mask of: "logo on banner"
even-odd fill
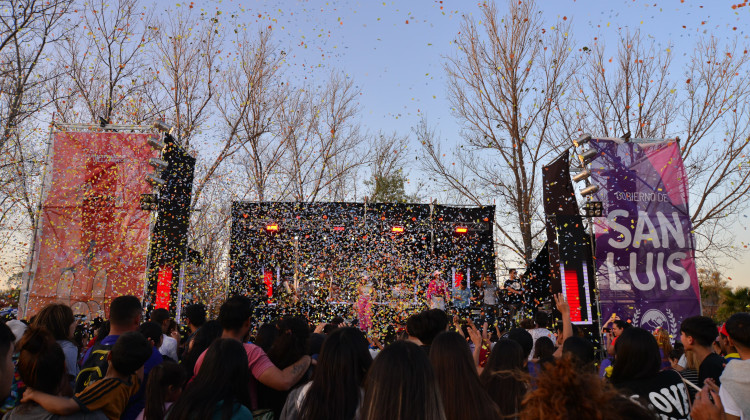
[[[633,324],[649,331],[654,331],[658,328],[662,328],[667,330],[671,336],[675,336],[678,332],[678,327],[677,322],[673,313],[668,307],[666,310],[666,314],[660,310],[656,309],[648,309],[641,317],[641,309],[636,308],[632,320]]]

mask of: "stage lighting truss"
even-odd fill
[[[585,213],[585,217],[589,218],[596,217],[603,217],[603,203],[600,201],[588,201],[584,204],[583,209]]]

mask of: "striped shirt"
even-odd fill
[[[81,408],[82,412],[87,413],[93,411],[99,410],[112,420],[118,420],[125,409],[130,398],[135,395],[139,388],[139,379],[134,373],[127,382],[118,378],[104,378],[88,386],[81,392],[75,395],[74,399]]]

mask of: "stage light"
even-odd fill
[[[267,232],[277,232],[279,231],[279,227],[277,223],[276,225],[275,223],[273,224],[267,224],[265,228]]]
[[[589,164],[592,160],[598,156],[599,152],[595,149],[592,148],[585,151],[581,154],[578,155],[579,159],[583,165],[585,165]]]
[[[582,134],[578,139],[572,140],[572,142],[576,148],[583,145],[589,142],[592,138],[590,134]]]
[[[588,169],[585,169],[580,172],[572,177],[573,182],[579,182],[587,179],[590,177],[591,173]]]
[[[336,226],[332,229],[335,231],[343,231],[346,229],[342,226]]]
[[[464,234],[468,232],[468,228],[467,227],[459,226],[455,228],[455,233],[460,234]]]
[[[391,230],[392,233],[403,233],[404,231],[404,227],[400,226],[393,226]]]
[[[168,134],[171,135],[174,130],[173,126],[169,125],[163,120],[156,120],[153,125],[154,127],[160,131]]]
[[[603,217],[603,203],[600,201],[588,201],[583,208],[585,212],[585,216],[590,218],[591,217]]]
[[[165,182],[164,180],[155,176],[151,174],[146,174],[146,179],[152,186],[157,187],[162,186],[166,183]]]
[[[586,196],[594,194],[599,191],[599,187],[598,185],[594,185],[592,184],[580,191],[581,196]]]
[[[141,194],[140,199],[140,207],[142,210],[149,211],[157,210],[158,204],[158,197],[154,194]]]
[[[165,145],[160,139],[153,137],[149,137],[147,140],[148,144],[152,146],[155,150],[160,150],[164,149]]]
[[[153,157],[149,159],[149,164],[157,170],[162,170],[167,168],[168,166],[168,162],[158,158],[153,158]]]

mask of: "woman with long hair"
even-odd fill
[[[659,349],[662,363],[661,364],[661,370],[667,369],[671,367],[671,363],[669,357],[673,349],[669,333],[666,329],[660,327],[655,330],[654,335],[656,339]]]
[[[186,371],[188,377],[192,377],[195,364],[199,357],[213,342],[221,336],[222,332],[222,328],[219,322],[214,320],[205,323],[197,330],[192,340],[191,340],[180,364]]]
[[[296,389],[289,394],[281,415],[282,420],[304,419],[309,420],[350,420],[357,417],[362,399],[362,384],[372,361],[368,348],[368,342],[362,331],[357,328],[349,327],[335,330],[324,341],[312,381]]]
[[[496,343],[480,376],[480,382],[490,397],[498,406],[503,418],[516,418],[521,409],[521,402],[527,390],[526,382],[522,379],[525,355],[521,345],[511,339],[501,339]]]
[[[661,358],[658,345],[653,335],[644,329],[632,327],[624,330],[618,338],[615,347],[616,356],[610,380],[612,384],[624,394],[640,400],[656,414],[663,418],[684,419],[690,418],[689,399],[686,388],[677,372],[670,370],[661,371]]]
[[[18,347],[19,352],[17,370],[26,387],[52,395],[64,396],[63,390],[69,387],[65,362],[66,357],[62,349],[53,336],[47,329],[32,325],[23,336]],[[5,415],[3,418],[13,420],[58,418],[34,402],[29,401],[21,404]],[[77,413],[75,419],[104,419],[108,418],[102,413],[97,411],[92,413]]]
[[[373,362],[365,381],[365,391],[359,419],[365,420],[446,420],[439,388],[435,380],[435,374],[424,351],[414,343],[406,341],[398,341],[383,349]]]
[[[45,328],[50,332],[65,354],[66,368],[68,380],[71,384],[70,392],[72,392],[72,388],[79,370],[77,363],[80,349],[73,342],[73,337],[77,325],[77,321],[74,316],[73,312],[69,306],[59,303],[54,303],[45,306],[34,318],[32,325],[41,328]]]
[[[145,408],[135,420],[159,420],[163,419],[167,410],[179,397],[187,380],[187,375],[184,369],[176,363],[171,361],[166,361],[152,368],[148,376],[145,394]]]
[[[482,387],[477,372],[469,347],[463,336],[455,332],[445,332],[440,334],[433,340],[429,355],[430,361],[434,370],[438,386],[440,390],[447,420],[474,419],[491,419],[500,417],[500,412],[497,406]]]
[[[208,349],[198,372],[181,396],[168,411],[167,418],[171,420],[201,419],[232,420],[248,419],[253,417],[250,410],[251,403],[248,385],[251,375],[248,366],[247,354],[242,344],[238,340],[221,338],[214,341]]]

